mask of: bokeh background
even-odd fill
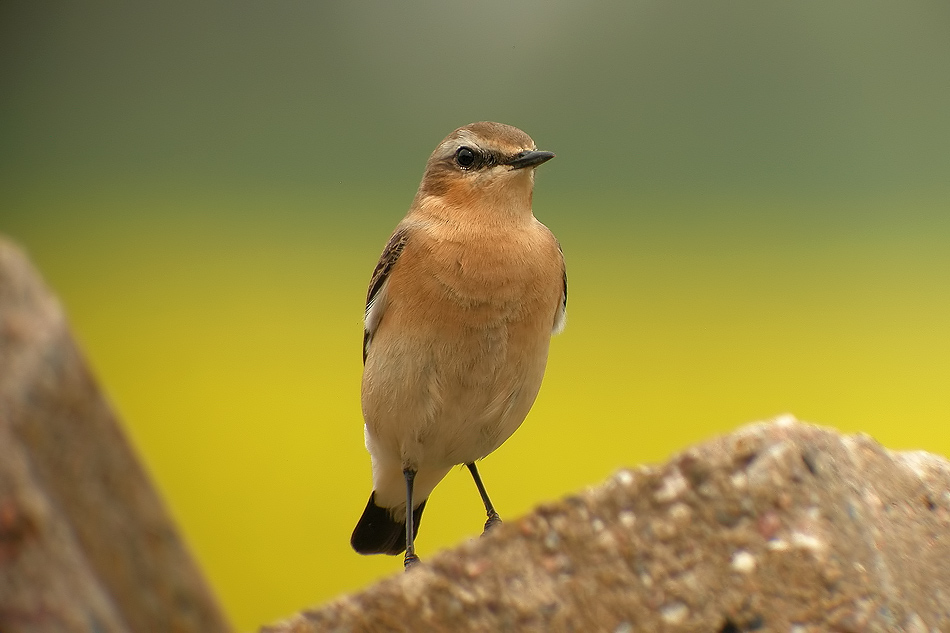
[[[553,344],[545,386],[524,427],[481,468],[496,505],[507,518],[597,482],[621,466],[661,460],[689,443],[786,411],[806,420],[870,434],[889,447],[950,451],[950,4],[940,0],[747,2],[727,1],[513,1],[418,3],[242,0],[228,3],[66,3],[5,1],[0,6],[0,230],[23,244],[64,303],[80,342],[235,625],[244,631],[401,570],[400,558],[358,557],[347,540],[371,488],[359,406],[361,323],[365,288],[379,252],[414,194],[427,155],[449,130],[485,118],[519,126],[559,157],[538,172],[534,210],[564,244],[571,284],[568,329]],[[418,544],[423,557],[479,533],[484,513],[466,471],[451,472],[429,503]]]

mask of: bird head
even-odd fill
[[[453,209],[469,209],[486,211],[485,206],[499,213],[530,214],[535,168],[554,157],[554,153],[538,150],[533,140],[518,128],[496,122],[477,122],[459,128],[448,135],[431,154],[417,196],[417,204],[436,199],[443,205]]]

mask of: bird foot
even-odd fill
[[[482,536],[488,533],[488,531],[498,525],[502,524],[500,517],[496,512],[492,512],[492,513],[488,515],[488,519],[485,524]]]
[[[419,557],[414,554],[406,554],[404,561],[404,566],[406,571],[420,563]]]

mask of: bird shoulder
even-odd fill
[[[383,288],[395,264],[402,253],[409,238],[410,232],[409,227],[401,226],[396,229],[383,251],[373,273],[367,292],[364,321],[363,360],[365,364],[369,346],[374,332],[380,321],[382,305],[380,301]]]

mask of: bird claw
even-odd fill
[[[420,563],[419,557],[414,554],[406,554],[404,561],[404,566],[406,571]]]
[[[488,515],[488,519],[485,524],[482,536],[486,535],[489,531],[502,523],[500,517],[495,511]]]

